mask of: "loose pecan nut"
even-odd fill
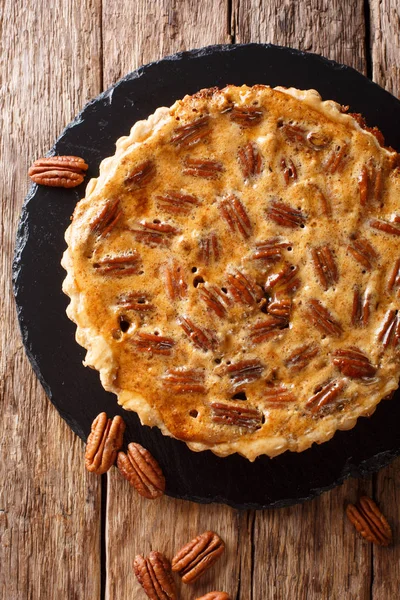
[[[207,570],[214,564],[224,551],[225,545],[221,538],[215,532],[207,531],[198,536],[182,547],[172,560],[172,571],[180,573],[183,582],[188,584],[193,583]]]
[[[225,592],[214,591],[206,594],[196,599],[197,600],[231,600],[230,596]]]
[[[82,158],[74,156],[54,156],[52,157],[46,157],[36,160],[30,168],[28,172],[29,177],[36,183],[41,185],[55,187],[71,188],[79,185],[83,182],[88,166]]]
[[[381,546],[388,546],[392,541],[392,533],[391,528],[386,519],[374,501],[366,496],[362,496],[356,505],[349,504],[346,509],[346,513],[350,521],[363,538],[371,542]]]
[[[116,460],[117,454],[123,443],[123,436],[125,429],[125,423],[121,416],[115,416],[112,420],[107,418],[106,412],[99,414],[93,422],[87,442],[85,456],[85,464],[88,471],[98,474],[103,474],[109,470]]]
[[[142,496],[149,499],[154,499],[163,495],[165,488],[165,478],[159,465],[149,451],[137,443],[130,443],[128,446],[128,451],[126,455],[123,451],[118,453],[117,466],[123,476],[138,492]]]
[[[152,551],[147,558],[137,554],[134,560],[133,567],[134,572],[138,581],[143,588],[146,594],[150,600],[177,600],[177,594],[171,571],[170,563],[164,555],[156,551]]]

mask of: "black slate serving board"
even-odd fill
[[[24,345],[33,367],[47,394],[63,418],[82,439],[86,439],[92,420],[102,410],[110,416],[121,413],[127,423],[126,440],[139,442],[151,451],[160,463],[166,475],[168,495],[200,502],[223,502],[236,507],[256,508],[285,506],[308,499],[339,484],[348,476],[364,476],[382,467],[400,453],[400,392],[392,400],[382,402],[372,417],[360,419],[355,428],[348,432],[337,432],[331,441],[298,454],[287,452],[273,459],[259,457],[253,464],[238,455],[221,459],[209,452],[193,453],[183,443],[163,436],[159,430],[141,426],[137,416],[118,407],[115,396],[102,390],[97,372],[81,366],[85,351],[74,341],[75,327],[64,313],[69,300],[60,290],[65,273],[60,265],[61,255],[65,248],[64,233],[76,203],[84,194],[84,185],[71,190],[32,186],[24,204],[17,236],[14,266],[14,286],[17,309]],[[387,143],[400,151],[400,102],[388,93],[353,69],[314,55],[271,45],[215,46],[174,55],[143,67],[125,77],[89,104],[63,132],[49,154],[82,156],[90,166],[87,179],[97,176],[100,160],[114,153],[117,138],[128,133],[135,121],[146,118],[160,106],[169,106],[177,99],[206,87],[257,83],[317,89],[323,97],[350,106],[351,111],[363,113],[370,125],[377,125],[385,136]]]

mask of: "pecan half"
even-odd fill
[[[327,136],[319,132],[312,132],[312,131],[307,134],[306,138],[309,146],[315,150],[319,151],[327,147],[331,143],[331,139]]]
[[[222,216],[224,218],[232,232],[238,232],[245,238],[250,237],[252,230],[252,226],[246,210],[242,203],[235,195],[231,195],[220,202],[219,208]]]
[[[130,443],[128,446],[128,451],[126,455],[123,451],[118,453],[117,466],[122,475],[137,491],[142,496],[149,499],[154,499],[163,495],[165,490],[165,478],[161,469],[158,463],[148,450],[137,443]]]
[[[380,231],[393,235],[400,236],[400,222],[396,219],[392,222],[390,222],[383,220],[374,219],[369,222],[371,227]]]
[[[259,359],[249,359],[240,361],[227,366],[224,370],[224,373],[227,374],[231,381],[233,388],[236,389],[244,385],[255,381],[261,377],[264,370],[264,366]]]
[[[292,306],[292,300],[290,296],[283,292],[278,292],[271,300],[267,308],[267,312],[271,315],[278,317],[286,321],[286,324],[289,320]]]
[[[195,145],[204,138],[209,135],[211,131],[209,127],[209,117],[206,115],[175,129],[171,139],[171,143],[178,147],[186,146],[187,147]]]
[[[197,326],[187,317],[182,316],[178,318],[178,322],[181,327],[192,343],[198,348],[206,352],[206,351],[214,349],[217,345],[218,341],[214,333],[210,330],[205,328],[201,328]]]
[[[31,179],[36,183],[41,185],[53,187],[71,188],[79,185],[83,182],[88,166],[82,158],[74,156],[54,156],[37,159],[29,169],[28,174]]]
[[[183,267],[174,261],[170,265],[165,266],[165,273],[166,289],[167,295],[171,301],[181,300],[185,298],[187,293],[187,285],[184,279],[183,274]]]
[[[165,337],[160,335],[143,332],[139,332],[136,338],[132,338],[131,342],[135,346],[138,351],[143,352],[147,352],[151,355],[155,354],[160,355],[170,355],[175,344],[175,341],[171,338]]]
[[[354,290],[351,319],[351,322],[354,327],[364,327],[368,324],[370,316],[371,306],[371,295],[366,290],[364,293],[360,292],[359,287]]]
[[[249,142],[244,146],[240,147],[238,151],[238,161],[243,175],[246,180],[250,179],[260,174],[262,170],[262,160],[260,152],[258,146],[255,142]]]
[[[399,294],[400,288],[400,258],[398,258],[395,263],[394,266],[393,270],[389,278],[388,284],[388,288],[389,292],[391,292],[396,289],[397,289]]]
[[[291,248],[292,244],[290,242],[286,242],[282,240],[278,237],[272,238],[263,242],[257,242],[255,245],[255,250],[252,255],[252,259],[257,260],[262,260],[268,263],[279,262],[281,259],[283,250]]]
[[[286,203],[277,200],[273,200],[267,210],[267,214],[269,218],[279,225],[290,228],[303,227],[307,219],[307,218],[300,210],[296,210]]]
[[[93,422],[91,428],[91,432],[88,437],[86,446],[85,457],[85,466],[88,471],[98,474],[103,474],[109,470],[116,460],[117,454],[123,443],[123,435],[126,427],[123,419],[119,416],[115,416],[112,420],[107,418],[106,412],[99,414]]]
[[[279,130],[287,142],[291,144],[303,146],[307,146],[307,131],[303,128],[299,126],[288,123],[278,123]]]
[[[135,167],[129,174],[125,179],[125,184],[128,189],[134,190],[135,188],[140,189],[144,187],[155,177],[156,173],[156,166],[154,161],[150,160],[146,160]]]
[[[390,347],[396,348],[400,341],[400,315],[398,310],[390,309],[386,314],[382,327],[378,335],[378,341],[383,344],[384,348]]]
[[[318,355],[320,349],[314,344],[306,344],[297,348],[288,357],[284,362],[285,366],[290,369],[294,371],[299,371],[306,367],[314,357]]]
[[[338,282],[339,276],[334,257],[332,251],[327,244],[320,247],[311,249],[312,262],[317,276],[322,287],[327,290]]]
[[[265,290],[270,292],[272,291],[276,292],[278,291],[283,294],[290,294],[295,292],[298,288],[300,284],[300,280],[297,276],[299,270],[298,266],[286,264],[276,273],[269,275],[265,284]]]
[[[202,596],[197,598],[196,600],[231,600],[231,597],[226,592],[214,591],[206,594]]]
[[[205,531],[182,547],[177,553],[172,560],[172,571],[179,573],[183,582],[189,584],[193,583],[200,577],[214,564],[224,551],[225,545],[222,539],[213,531]]]
[[[295,401],[296,399],[292,391],[287,389],[284,385],[271,385],[263,394],[263,400],[269,405],[278,407]]]
[[[376,374],[377,368],[372,365],[368,357],[355,347],[353,347],[346,349],[339,349],[333,352],[333,364],[338,367],[339,371],[348,377],[355,378],[371,378]]]
[[[206,285],[199,288],[199,298],[218,316],[222,318],[226,316],[227,311],[227,307],[231,302],[228,296],[221,291],[217,286],[213,285]]]
[[[327,173],[332,174],[342,171],[348,159],[347,153],[348,147],[348,143],[343,143],[342,145],[338,145],[332,152],[328,157],[324,164],[324,168]]]
[[[160,209],[161,210],[168,213],[178,215],[188,215],[194,208],[200,204],[199,200],[196,196],[171,190],[162,195],[157,195],[157,204]]]
[[[199,240],[199,253],[198,258],[204,263],[208,265],[218,261],[220,257],[220,246],[216,232],[210,232],[210,234],[204,237]]]
[[[137,554],[134,560],[133,567],[134,572],[138,581],[143,588],[146,594],[150,600],[177,600],[177,594],[171,571],[170,563],[164,555],[156,551],[152,551],[147,558]]]
[[[365,269],[370,270],[372,269],[378,257],[377,253],[373,247],[370,242],[365,239],[361,238],[354,238],[347,248],[355,260],[359,262]]]
[[[100,237],[104,237],[110,232],[120,219],[122,215],[122,211],[120,208],[120,204],[118,199],[112,199],[107,201],[102,209],[94,219],[90,223],[90,229],[91,233]]]
[[[298,176],[297,175],[297,171],[296,167],[294,163],[290,158],[286,159],[282,157],[280,162],[280,166],[286,185],[288,185],[293,181],[297,180]]]
[[[224,170],[223,164],[217,161],[213,160],[209,160],[198,158],[191,158],[189,157],[184,160],[184,165],[183,174],[195,177],[199,177],[209,179],[214,179],[219,177]]]
[[[143,292],[128,292],[119,296],[117,300],[117,306],[121,308],[126,311],[132,310],[140,312],[152,311],[156,307],[148,301],[152,298],[149,295]]]
[[[130,254],[122,254],[122,255],[106,257],[94,263],[93,266],[96,271],[102,275],[125,276],[138,273],[141,266],[140,256],[135,251]]]
[[[180,368],[176,369],[168,369],[163,377],[163,386],[177,394],[196,393],[206,394],[206,389],[204,385],[204,372],[200,369],[195,369]]]
[[[322,191],[318,186],[314,184],[310,184],[313,190],[313,196],[315,200],[318,204],[319,208],[326,217],[332,217],[332,206],[331,202],[327,196]]]
[[[249,276],[245,276],[242,272],[236,270],[232,273],[227,274],[228,291],[235,301],[241,304],[246,304],[250,306],[256,304],[262,295],[261,290],[255,282],[251,280]]]
[[[341,324],[333,317],[326,307],[323,306],[322,303],[315,299],[311,299],[308,303],[308,310],[306,313],[308,320],[323,333],[337,337],[340,337],[342,330]]]
[[[247,127],[259,124],[263,118],[263,110],[255,106],[239,107],[235,106],[230,112],[230,120],[242,126]]]
[[[263,321],[255,323],[255,324],[249,327],[249,338],[254,344],[258,344],[268,340],[280,333],[280,331],[287,326],[287,320],[284,318],[270,314],[269,313]]]
[[[336,401],[338,397],[346,386],[346,379],[335,379],[330,381],[329,381],[322,384],[317,388],[313,396],[308,399],[305,405],[307,409],[310,409],[313,414],[317,413],[322,408],[327,405],[331,404]]]
[[[360,203],[364,208],[369,202],[380,202],[383,188],[383,171],[381,167],[377,167],[372,161],[370,161],[362,167],[358,180],[360,199]]]
[[[374,501],[366,496],[362,496],[355,505],[349,504],[346,509],[347,517],[354,526],[359,534],[368,541],[381,546],[387,546],[391,544],[392,540],[392,531],[390,526],[386,519]]]
[[[242,403],[238,406],[215,402],[210,404],[212,411],[211,418],[214,422],[243,428],[253,432],[260,428],[262,424],[262,414],[256,409]]]
[[[170,243],[170,238],[180,232],[179,229],[166,223],[163,223],[156,219],[152,222],[140,221],[140,229],[131,229],[129,230],[134,236],[137,241],[151,247],[164,246],[168,246]]]

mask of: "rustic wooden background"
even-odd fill
[[[176,548],[202,530],[215,529],[226,540],[227,551],[223,559],[192,589],[182,589],[182,600],[191,600],[212,589],[228,590],[234,600],[351,600],[395,600],[400,598],[400,544],[399,540],[400,460],[369,480],[351,481],[303,506],[261,512],[233,510],[222,505],[205,506],[164,498],[153,503],[139,499],[114,470],[101,479],[84,472],[82,443],[67,427],[45,396],[26,359],[17,327],[11,288],[11,265],[16,227],[22,202],[28,189],[27,168],[34,158],[41,156],[85,102],[140,65],[176,51],[217,43],[270,42],[316,52],[353,66],[396,95],[400,94],[400,0],[201,0],[135,0],[0,0],[0,117],[1,195],[0,212],[1,283],[0,298],[1,313],[0,528],[0,597],[9,600],[101,600],[127,600],[145,598],[130,570],[134,554],[156,548],[171,556]],[[389,549],[373,548],[356,536],[344,516],[344,505],[362,493],[373,495],[392,524],[397,543]]]

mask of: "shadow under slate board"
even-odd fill
[[[125,440],[139,442],[149,449],[160,463],[166,476],[168,495],[200,502],[222,502],[237,507],[256,508],[284,506],[306,500],[340,483],[348,476],[366,475],[384,466],[400,452],[400,393],[391,400],[382,402],[371,418],[360,418],[353,431],[337,432],[331,441],[298,454],[287,452],[273,459],[264,456],[251,463],[238,455],[220,459],[210,452],[194,453],[183,443],[163,436],[157,428],[142,427],[135,413],[124,412],[117,404],[115,396],[102,390],[97,372],[81,366],[85,352],[75,341],[75,326],[67,317],[65,311],[68,301],[61,288],[65,273],[59,263],[65,247],[64,234],[76,203],[84,194],[84,185],[71,190],[49,188],[33,185],[24,204],[17,237],[14,265],[14,285],[17,309],[24,344],[31,363],[47,394],[63,418],[82,439],[86,439],[93,419],[102,410],[110,416],[122,414],[127,424]],[[51,150],[51,154],[82,156],[90,166],[87,178],[96,177],[101,159],[114,154],[116,139],[128,133],[135,121],[146,118],[160,106],[171,106],[175,100],[204,88],[229,84],[265,84],[318,90],[323,97],[350,106],[351,111],[363,113],[370,125],[377,125],[385,136],[387,143],[400,151],[400,102],[388,93],[351,68],[327,60],[318,56],[271,45],[249,45],[215,46],[174,55],[143,67],[125,77],[89,104],[63,132]]]

